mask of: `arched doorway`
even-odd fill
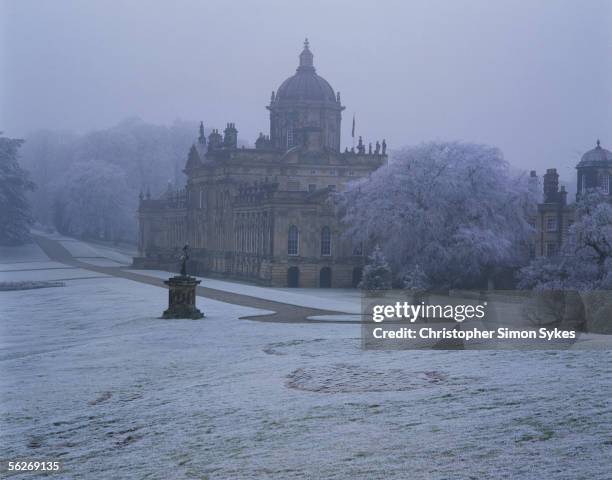
[[[363,271],[361,267],[355,267],[352,272],[352,287],[356,289],[361,281]]]
[[[291,288],[295,288],[299,287],[299,268],[294,266],[290,267],[287,271],[287,286]]]
[[[330,267],[323,267],[320,271],[320,279],[319,284],[320,288],[329,288],[331,287],[332,279],[332,272]]]

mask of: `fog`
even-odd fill
[[[343,145],[350,145],[351,118],[356,115],[356,132],[367,140],[385,138],[391,149],[431,139],[477,141],[499,146],[513,165],[526,169],[558,168],[563,178],[573,182],[575,163],[600,138],[604,147],[612,148],[612,3],[608,1],[366,1],[262,1],[98,2],[14,0],[1,3],[2,35],[0,90],[0,128],[6,135],[24,137],[39,128],[66,129],[81,133],[113,125],[127,117],[137,116],[148,122],[168,125],[178,118],[191,121],[203,120],[206,127],[224,127],[226,122],[236,122],[240,137],[253,143],[259,131],[267,132],[268,120],[266,108],[272,90],[295,71],[304,37],[309,38],[317,70],[339,92],[346,107],[343,119]]]

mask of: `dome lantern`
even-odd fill
[[[304,42],[304,46],[302,51],[299,57],[300,62],[297,71],[310,71],[315,72],[313,61],[313,55],[309,48],[309,42],[307,37]]]

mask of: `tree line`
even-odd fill
[[[51,226],[63,234],[77,237],[102,240],[135,242],[137,226],[135,213],[137,209],[139,192],[148,190],[153,195],[158,195],[167,189],[169,184],[174,188],[183,185],[185,180],[182,172],[188,151],[197,131],[197,124],[178,121],[169,126],[153,125],[138,119],[128,119],[112,127],[80,135],[71,132],[48,130],[41,130],[28,134],[20,150],[20,164],[30,172],[30,177],[37,187],[34,191],[28,193],[34,219],[44,226]]]

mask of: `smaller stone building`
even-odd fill
[[[567,192],[563,186],[559,187],[559,176],[556,169],[552,168],[547,170],[543,178],[543,193],[542,202],[538,204],[536,216],[533,220],[535,235],[532,254],[536,257],[545,256],[551,257],[557,255],[566,239],[569,228],[575,219],[575,205],[567,203]],[[576,198],[577,202],[587,191],[598,190],[602,195],[610,196],[610,178],[612,174],[612,152],[603,148],[598,140],[595,147],[584,154],[576,167],[577,171],[577,188]],[[536,172],[532,170],[531,179],[534,184],[538,183]]]

